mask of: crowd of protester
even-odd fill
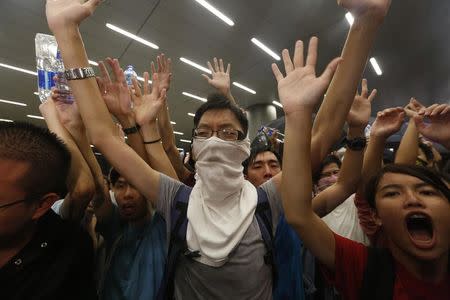
[[[167,99],[171,85],[171,60],[161,53],[141,84],[133,78],[133,88],[127,87],[123,70],[117,59],[107,58],[99,63],[100,74],[92,75],[78,26],[94,12],[101,0],[46,0],[47,22],[59,45],[70,85],[75,100],[72,104],[64,101],[66,92],[55,89],[40,109],[48,128],[17,122],[0,124],[0,289],[2,299],[382,299],[450,299],[450,182],[448,162],[437,149],[450,150],[450,104],[436,104],[426,107],[413,97],[404,107],[395,107],[373,112],[371,108],[378,91],[369,91],[367,80],[361,78],[376,36],[390,7],[390,0],[338,0],[338,4],[352,12],[355,18],[340,57],[333,59],[321,75],[316,75],[318,39],[312,36],[308,44],[297,40],[293,56],[286,49],[282,51],[283,73],[276,64],[271,65],[285,115],[285,132],[262,126],[252,143],[247,136],[249,125],[245,111],[230,92],[230,64],[225,68],[223,60],[214,58],[208,65],[212,76],[203,76],[216,91],[195,113],[190,158],[183,161],[176,146]],[[399,130],[406,121],[407,127],[391,164],[383,160],[387,139]],[[111,165],[110,173],[104,174],[91,148],[92,143]],[[330,151],[339,139],[342,128],[347,128],[341,151]],[[371,114],[376,115],[368,136],[366,130]]]

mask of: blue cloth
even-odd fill
[[[141,227],[136,228],[128,224],[122,225],[117,235],[111,232],[111,236],[104,239],[113,238],[109,244],[110,246],[109,256],[105,272],[103,284],[101,290],[101,299],[115,300],[128,299],[138,300],[141,299],[155,299],[163,276],[167,254],[166,247],[166,227],[164,219],[156,213],[148,223]],[[111,224],[109,229],[117,228],[117,223]]]
[[[285,218],[284,214],[281,214],[274,238],[275,259],[275,263],[278,273],[277,284],[273,292],[273,300],[285,300],[296,299],[294,300],[304,299],[304,293],[302,273],[302,243],[294,230],[290,227]]]

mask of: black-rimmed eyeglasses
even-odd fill
[[[219,138],[226,141],[240,141],[245,139],[245,137],[244,133],[238,130],[230,128],[228,129],[223,129],[217,130],[215,131],[209,128],[197,128],[193,130],[193,137],[199,139],[207,139],[213,136],[214,133],[216,133],[218,138]]]

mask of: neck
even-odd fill
[[[432,283],[436,284],[441,282],[445,279],[448,274],[449,252],[445,252],[439,257],[433,260],[421,260],[401,250],[394,246],[392,246],[392,242],[390,242],[390,249],[393,256],[395,260],[401,264],[406,270],[412,274],[418,279],[423,281]]]
[[[21,230],[23,231],[17,233],[10,237],[2,238],[0,242],[0,269],[5,265],[16,255],[25,247],[32,238],[35,231],[35,226],[30,226],[28,227]]]
[[[152,210],[149,210],[147,214],[144,216],[140,218],[135,220],[129,221],[129,224],[133,227],[141,227],[148,223],[152,218],[153,213]]]

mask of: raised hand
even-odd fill
[[[406,115],[409,118],[413,118],[418,112],[424,108],[424,107],[419,101],[414,98],[411,98],[409,102],[404,108]]]
[[[50,30],[54,33],[60,30],[64,30],[67,26],[72,27],[77,27],[83,20],[91,15],[95,10],[101,0],[89,0],[83,3],[79,0],[46,0],[46,12],[47,20]]]
[[[450,105],[446,104],[434,104],[427,108],[424,108],[413,118],[420,133],[427,138],[443,145],[448,149],[450,149]]]
[[[52,88],[51,98],[57,112],[58,118],[62,125],[72,133],[74,129],[75,130],[80,130],[84,129],[84,125],[81,118],[76,101],[72,103],[68,103],[61,100],[61,94],[65,94],[65,91],[61,91],[56,88]]]
[[[106,58],[106,62],[111,68],[115,79],[112,80],[103,61],[99,61],[99,66],[101,77],[97,77],[97,82],[103,98],[111,114],[112,114],[119,119],[123,117],[127,117],[132,114],[131,103],[131,94],[129,88],[126,83],[124,73],[117,59]]]
[[[377,89],[373,89],[369,96],[368,89],[367,80],[363,78],[362,83],[361,94],[357,93],[355,97],[347,118],[347,122],[350,127],[360,127],[364,128],[368,123],[370,117],[371,111],[371,103],[377,93]]]
[[[397,132],[401,127],[403,123],[405,115],[404,109],[400,107],[394,108],[389,108],[377,113],[377,117],[371,128],[371,136],[376,136],[384,138],[388,139],[387,138]]]
[[[155,121],[159,112],[165,103],[166,97],[166,90],[164,89],[160,91],[159,88],[160,84],[157,72],[153,74],[152,83],[152,88],[149,87],[149,75],[147,71],[144,74],[143,94],[138,84],[137,80],[133,78],[133,83],[135,91],[133,98],[135,118],[136,122],[141,126],[149,123]]]
[[[221,59],[213,58],[214,67],[209,60],[207,63],[208,67],[212,73],[210,78],[206,73],[201,75],[207,80],[208,84],[212,86],[219,91],[222,95],[229,95],[230,91],[230,72],[231,66],[229,62],[225,71],[223,60]]]
[[[156,70],[155,65],[152,61],[151,66],[152,74],[156,73],[158,74],[159,84],[159,89],[161,92],[164,88],[167,92],[169,90],[172,77],[171,68],[171,60],[170,58],[166,58],[164,54],[160,54],[162,55],[157,56],[157,64],[158,68]]]
[[[317,60],[318,37],[314,37],[310,40],[306,65],[304,62],[303,45],[303,41],[296,41],[293,62],[292,62],[287,49],[282,50],[282,55],[286,72],[286,76],[283,75],[276,64],[272,64],[272,69],[275,77],[278,83],[278,93],[285,113],[289,114],[306,108],[312,110],[323,96],[341,59],[342,58],[336,58],[330,62],[324,72],[320,77],[316,77],[315,69]]]
[[[337,0],[338,5],[342,6],[354,14],[354,16],[359,16],[364,14],[369,13],[383,17],[387,14],[392,0]]]

